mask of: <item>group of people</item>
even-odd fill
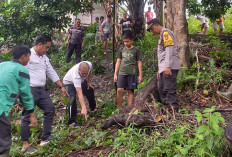
[[[221,17],[219,19],[215,19],[213,22],[213,27],[215,35],[217,35],[218,33],[218,27],[219,25],[219,30],[220,30],[219,34],[221,35],[223,34],[224,27],[224,23],[223,22],[225,18],[222,14]],[[203,15],[197,15],[196,17],[201,23],[201,34],[203,34],[207,35],[209,26],[209,23],[208,18]]]
[[[15,98],[19,97],[23,106],[21,125],[21,138],[23,142],[22,152],[26,152],[30,147],[29,139],[30,137],[30,127],[36,127],[37,121],[34,112],[34,107],[37,106],[44,112],[43,126],[40,147],[45,145],[51,140],[51,128],[53,123],[53,119],[55,115],[55,106],[45,88],[46,80],[47,75],[59,87],[63,95],[69,98],[69,115],[68,126],[79,127],[76,121],[77,113],[77,96],[81,106],[81,113],[87,121],[87,108],[84,99],[84,95],[88,99],[90,112],[96,110],[96,103],[94,93],[94,89],[91,83],[91,76],[92,64],[88,61],[81,61],[81,52],[84,45],[85,32],[81,26],[81,22],[78,18],[75,23],[75,27],[70,27],[66,46],[68,46],[68,50],[66,62],[70,62],[73,51],[76,50],[76,64],[67,72],[62,81],[52,66],[46,54],[50,47],[52,42],[51,37],[43,34],[36,38],[34,46],[30,49],[24,45],[18,45],[13,48],[13,60],[0,63],[0,123],[1,128],[0,137],[0,155],[8,155],[10,150],[11,143],[10,122],[8,117],[10,107],[14,105]],[[151,32],[155,35],[159,35],[158,50],[157,54],[159,71],[156,73],[159,80],[159,93],[161,97],[162,103],[168,107],[172,107],[177,111],[179,107],[177,99],[176,86],[176,79],[180,66],[178,58],[176,40],[173,32],[161,26],[157,19],[150,19],[146,22],[148,26],[147,30]],[[122,108],[124,90],[128,90],[127,105],[132,105],[134,100],[134,90],[137,89],[137,85],[143,81],[142,54],[138,48],[133,46],[133,39],[131,29],[134,23],[125,13],[122,20],[120,21],[123,38],[124,48],[118,53],[114,76],[114,81],[117,82],[117,107]],[[105,42],[111,37],[111,33],[112,24],[111,15],[108,15],[106,22],[102,16],[96,33],[101,33]]]
[[[46,145],[51,140],[51,128],[53,123],[53,119],[55,115],[55,106],[45,88],[46,80],[47,75],[60,89],[64,96],[69,97],[69,119],[67,125],[77,127],[76,119],[77,113],[76,95],[78,96],[81,107],[81,112],[87,120],[87,108],[84,99],[84,95],[88,98],[90,111],[94,111],[96,107],[96,103],[94,95],[94,89],[90,83],[91,77],[92,64],[87,61],[80,62],[72,67],[65,76],[62,82],[50,62],[46,54],[50,47],[52,42],[51,37],[43,34],[36,38],[34,46],[30,49],[24,45],[18,45],[13,48],[13,59],[14,60],[0,63],[0,101],[1,99],[0,108],[0,124],[1,128],[0,137],[0,155],[8,156],[11,144],[11,134],[10,130],[11,126],[8,116],[10,107],[14,105],[15,100],[18,96],[23,106],[23,109],[21,123],[21,140],[23,141],[22,152],[26,152],[30,148],[29,139],[31,134],[30,131],[30,127],[34,127],[38,124],[34,112],[34,107],[37,106],[44,112],[43,126],[40,146]]]

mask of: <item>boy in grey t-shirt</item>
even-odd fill
[[[100,29],[102,33],[102,39],[104,42],[103,51],[104,49],[104,54],[106,54],[107,40],[110,39],[111,41],[112,37],[112,28],[113,26],[112,19],[111,15],[107,15],[107,21],[104,21],[101,26],[101,29]]]

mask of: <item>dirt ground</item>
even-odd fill
[[[210,93],[207,95],[203,95],[203,90],[199,89],[198,91],[194,91],[193,89],[187,89],[189,90],[184,90],[178,93],[179,97],[179,101],[181,108],[186,108],[186,110],[188,110],[190,114],[194,114],[195,109],[203,110],[205,108],[209,108],[213,106],[217,106],[217,109],[227,109],[231,110],[231,111],[225,112],[226,111],[221,112],[226,121],[226,124],[231,123],[232,123],[232,106],[232,102],[230,102],[224,99],[215,93]],[[104,93],[105,93],[109,94],[115,87],[115,85],[113,81],[113,73],[114,75],[113,68],[112,55],[108,54],[102,62],[102,64],[105,68],[105,74],[97,75],[98,76],[93,76],[92,83],[95,88],[95,94],[98,95]],[[69,154],[65,155],[68,157],[83,157],[81,156],[89,157],[106,156],[111,152],[112,148],[110,147],[99,147],[92,146],[74,150]],[[106,101],[108,99],[107,97],[102,101]],[[231,79],[230,75],[227,79]],[[185,107],[190,106],[187,108]]]

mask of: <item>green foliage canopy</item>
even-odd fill
[[[71,21],[71,18],[67,15],[72,12],[74,15],[92,8],[92,4],[87,0],[27,0],[11,0],[10,3],[6,0],[6,3],[1,2],[0,5],[0,36],[4,39],[3,44],[9,44],[13,45],[15,44],[22,43],[30,45],[32,43],[32,39],[39,34],[43,33],[52,34],[56,31],[61,32],[59,31],[64,30]]]
[[[225,14],[230,7],[231,7],[232,1],[230,0],[202,0],[200,4],[198,1],[199,0],[188,0],[187,6],[189,14],[192,15],[196,15],[202,13],[211,20],[215,20],[216,18],[220,18],[221,15],[225,15]]]

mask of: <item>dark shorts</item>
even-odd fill
[[[123,88],[128,90],[132,90],[137,89],[137,76],[135,75],[118,75],[118,79],[117,88]]]
[[[102,41],[107,41],[107,39],[112,39],[112,33],[104,33],[102,36]]]

